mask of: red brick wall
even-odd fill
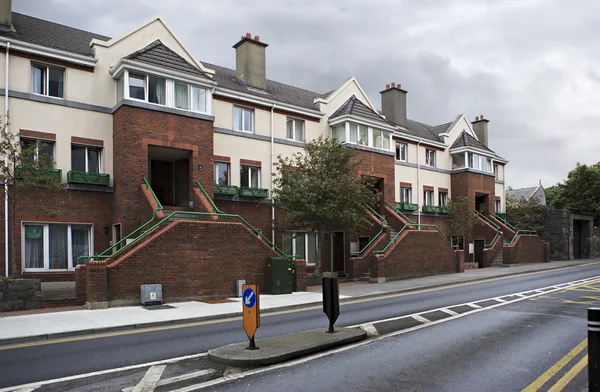
[[[503,235],[499,235],[493,243],[491,247],[484,249],[484,254],[483,267],[489,267],[502,248],[504,242]]]
[[[242,225],[237,223],[211,222],[177,221],[170,225],[155,236],[152,240],[142,245],[138,250],[110,265],[108,269],[108,289],[110,301],[121,300],[139,300],[141,284],[162,284],[164,298],[168,300],[210,296],[235,295],[235,279],[244,279],[249,283],[253,282],[264,285],[265,259],[279,256]]]
[[[476,193],[489,194],[487,210],[495,211],[495,181],[494,176],[490,176],[482,174],[464,171],[453,174],[451,174],[451,193],[453,198],[468,196],[473,200],[473,209],[475,209],[475,199]]]
[[[506,238],[509,240],[515,235],[515,231],[511,229],[507,226],[501,221],[492,216],[488,215],[488,219],[489,218],[495,223],[500,226],[501,230]]]
[[[49,194],[42,193],[29,196],[18,202],[19,207],[16,213],[15,239],[17,274],[22,273],[21,246],[22,222],[71,223],[93,224],[93,230],[94,246],[93,253],[99,253],[108,248],[111,237],[111,230],[105,235],[103,227],[111,224],[111,215],[112,193],[66,190],[66,191]],[[29,278],[36,278],[44,281],[75,281],[75,272],[30,272],[23,275]],[[0,226],[0,240],[2,247],[0,251],[2,255],[2,269],[4,273],[4,225]],[[4,207],[0,208],[2,217],[4,213]],[[9,223],[9,234],[13,224]],[[12,241],[9,236],[9,248]],[[55,217],[54,212],[59,212]]]
[[[457,272],[457,261],[455,253],[437,231],[421,230],[422,231],[410,230],[403,233],[395,244],[384,255],[370,256],[371,262],[371,277],[382,278],[389,280],[401,278]]]
[[[446,215],[437,215],[439,216],[431,215],[427,215],[421,214],[421,224],[429,224],[438,226],[441,231],[446,235],[450,234],[449,233],[449,221]],[[413,221],[417,221],[416,217],[410,217]]]
[[[384,179],[384,200],[392,204],[395,204],[395,169],[394,156],[359,150],[357,154],[357,158],[360,162],[357,168],[359,176],[360,175],[370,176]],[[384,213],[384,207],[380,210]]]
[[[235,214],[239,215],[257,229],[261,229],[264,236],[271,240],[272,235],[271,220],[271,204],[252,202],[245,202],[222,200],[215,200],[215,203],[218,208],[225,213],[230,214]],[[277,238],[278,244],[281,244],[281,238]],[[280,235],[276,237],[281,237]]]
[[[546,262],[549,260],[548,256],[547,247],[537,235],[526,235],[520,234],[512,245],[503,247],[503,260],[504,264],[538,263],[542,262]]]
[[[142,182],[142,177],[149,175],[149,146],[159,146],[168,147],[191,151],[190,166],[190,187],[188,200],[194,200],[192,189],[195,180],[199,180],[212,198],[213,190],[213,123],[210,121],[123,105],[113,114],[114,174],[114,210],[113,219],[115,223],[121,222],[124,236],[136,229],[145,217],[141,217],[141,212],[139,208],[140,192],[139,187]],[[204,168],[201,173],[197,168],[199,164]]]

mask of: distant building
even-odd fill
[[[538,198],[541,205],[546,205],[546,199],[545,192],[543,187],[541,183],[536,187],[532,187],[516,189],[506,189],[506,196],[516,200],[523,199],[527,201],[533,197]]]

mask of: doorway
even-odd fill
[[[149,172],[150,184],[159,201],[166,206],[190,207],[190,151],[164,147],[149,146]]]
[[[121,224],[113,224],[112,229],[112,245],[114,245],[121,241],[122,237]],[[116,247],[116,250],[119,250],[121,248],[121,244]]]
[[[477,262],[479,268],[483,268],[484,266],[484,257],[485,239],[475,239],[474,242],[474,262]]]
[[[478,212],[483,213],[489,209],[488,203],[489,197],[489,195],[485,194],[476,194],[475,201],[475,208]]]
[[[573,220],[573,259],[579,259],[583,258],[582,251],[583,224],[583,221],[579,220]]]
[[[345,273],[345,263],[344,240],[344,232],[332,232],[331,235],[331,254],[332,272],[337,272],[343,274]]]

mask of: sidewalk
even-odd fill
[[[230,298],[224,301],[213,301],[219,303],[210,303],[197,301],[170,303],[165,306],[148,309],[139,306],[112,308],[101,310],[76,310],[53,312],[43,310],[36,314],[10,316],[10,313],[0,313],[0,345],[64,337],[102,333],[120,330],[146,328],[155,326],[179,324],[228,317],[239,317],[241,313],[241,298]],[[415,278],[376,284],[365,282],[352,282],[340,284],[340,298],[342,302],[355,297],[367,297],[488,279],[533,272],[600,262],[600,258],[574,261],[566,261],[493,268],[478,270],[469,270],[464,273]],[[286,295],[260,295],[261,312],[267,312],[306,305],[322,305],[321,286],[312,286],[305,292],[297,292]]]

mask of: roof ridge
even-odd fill
[[[83,32],[97,36],[105,38],[109,40],[113,38],[102,34],[99,34],[91,31],[78,28],[59,23],[29,15],[13,11],[12,14],[17,14],[17,15],[37,20],[44,21],[42,22],[50,23],[67,28]]]

